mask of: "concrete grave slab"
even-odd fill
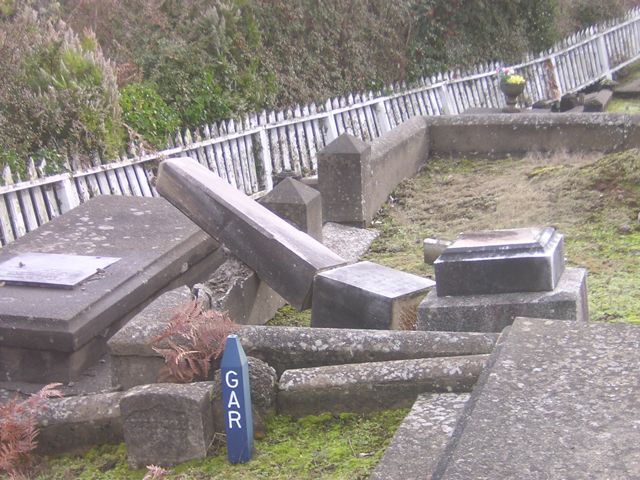
[[[585,269],[566,268],[555,289],[550,292],[528,292],[497,294],[440,297],[432,290],[421,303],[418,310],[417,330],[484,332],[499,332],[512,323],[517,316],[527,316],[575,321],[585,324],[589,319],[587,295],[587,273]]]
[[[205,458],[214,432],[213,412],[211,406],[213,387],[212,381],[186,384],[155,384],[136,387],[126,392],[120,400],[120,409],[129,465],[134,468],[141,468],[147,465],[157,465],[167,467],[190,460]]]
[[[434,262],[436,281],[437,296],[489,294],[520,292],[553,291],[564,269],[563,236],[550,227],[545,228],[525,228],[462,233]]]
[[[377,329],[401,328],[403,321],[408,318],[413,321],[418,304],[434,284],[432,280],[396,270],[370,262],[360,262],[354,264],[319,273],[314,280],[314,300],[311,323],[312,327],[354,328]]]
[[[444,452],[446,446],[453,432],[460,415],[469,397],[469,394],[420,394],[411,410],[398,429],[378,465],[368,480],[388,480],[392,479],[413,480],[430,480],[440,457]]]
[[[293,306],[299,309],[309,308],[311,304],[313,278],[318,272],[346,264],[343,259],[318,242],[231,186],[209,170],[188,158],[167,159],[161,163],[157,183],[157,190],[189,217],[229,249],[233,255],[253,269],[264,281]]]
[[[322,204],[320,192],[293,178],[286,178],[275,186],[272,190],[258,200],[258,202],[290,223],[295,227],[305,232],[318,241],[322,241],[322,230],[323,226],[322,211]]]
[[[485,355],[470,355],[462,357],[455,357],[403,360],[310,368],[285,371],[280,378],[278,397],[278,413],[299,417],[326,412],[335,413],[359,411],[363,412],[411,406],[420,393],[470,392],[473,387],[489,356]]]
[[[4,285],[0,302],[0,376],[7,381],[23,380],[37,382],[68,381],[105,352],[105,341],[143,305],[161,290],[177,283],[195,282],[216,267],[216,252],[218,244],[167,202],[156,198],[100,196],[57,218],[3,248],[0,254],[0,262],[27,252],[117,257],[121,259],[70,290],[36,287]]]
[[[323,244],[350,263],[355,263],[367,252],[374,240],[378,237],[379,233],[377,230],[360,228],[331,222],[326,222],[323,227]]]
[[[603,90],[586,95],[584,99],[584,112],[604,112],[613,96],[612,90],[606,89],[601,89]]]
[[[640,469],[640,450],[636,447],[640,434],[640,376],[640,328],[634,325],[614,324],[598,324],[578,325],[560,321],[519,318],[499,342],[486,370],[482,374],[453,435],[453,439],[439,462],[434,476],[445,480],[517,478],[522,479],[560,478],[568,480],[590,478],[636,478]]]

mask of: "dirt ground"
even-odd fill
[[[640,294],[636,293],[636,279],[640,277],[640,227],[637,222],[640,199],[640,151],[631,151],[605,156],[601,154],[535,153],[522,158],[484,159],[449,158],[431,159],[421,175],[401,183],[374,222],[374,227],[382,233],[372,246],[367,258],[393,267],[424,275],[433,275],[432,267],[424,264],[422,257],[422,240],[427,237],[453,240],[458,233],[465,231],[552,225],[565,234],[566,244],[565,251],[568,265],[586,267],[589,271],[590,310],[592,320],[640,321]]]

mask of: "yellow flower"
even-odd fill
[[[508,75],[505,80],[506,83],[511,84],[515,84],[519,85],[525,83],[525,78],[520,75],[514,74],[510,75]]]

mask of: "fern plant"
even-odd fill
[[[47,400],[54,397],[61,397],[62,393],[57,388],[62,384],[54,383],[45,386],[38,392],[23,400],[16,398],[0,405],[0,471],[6,472],[11,479],[26,478],[30,462],[30,454],[36,448],[38,432],[37,423],[37,414],[46,407]]]
[[[194,381],[207,380],[213,362],[222,356],[227,335],[236,332],[241,327],[231,320],[226,313],[215,310],[205,310],[199,302],[192,300],[180,306],[172,316],[167,327],[164,332],[152,340],[153,350],[163,356],[165,360],[165,364],[159,373],[158,382],[188,383]]]

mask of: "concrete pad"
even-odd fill
[[[370,262],[360,262],[354,264],[319,273],[314,280],[314,301],[312,312],[311,327],[320,327],[379,329],[398,328],[402,327],[403,317],[413,315],[418,304],[435,282],[428,279],[389,268]]]
[[[232,254],[252,268],[264,281],[286,300],[298,309],[310,308],[313,279],[318,272],[345,264],[344,260],[318,242],[231,186],[205,167],[188,158],[176,158],[163,161],[160,166],[157,184],[157,190],[202,228],[228,248]]]
[[[368,480],[387,480],[399,478],[403,480],[430,480],[440,457],[443,453],[450,438],[460,415],[469,397],[469,394],[423,394],[418,397],[411,410],[398,429],[378,465]]]
[[[39,431],[37,439],[37,452],[43,454],[57,453],[104,444],[117,444],[123,441],[122,425],[120,417],[119,403],[123,393],[116,392],[63,398],[56,398],[47,400],[45,409],[41,410],[37,416],[37,424]]]
[[[467,405],[445,454],[440,460],[434,476],[445,480],[518,478],[523,479],[561,478],[568,480],[590,478],[636,478],[640,469],[640,450],[636,447],[640,434],[640,384],[638,374],[640,370],[640,328],[634,325],[612,324],[578,325],[560,321],[519,318],[501,340]]]
[[[468,392],[472,389],[489,355],[468,355],[470,356],[390,361],[310,368],[285,371],[280,378],[278,397],[278,413],[299,417],[326,412],[336,413],[357,411],[363,412],[411,406],[420,393]]]
[[[258,200],[259,203],[290,223],[295,227],[321,242],[323,222],[322,213],[322,204],[320,192],[293,178],[286,178],[275,186],[272,190]]]
[[[634,98],[640,96],[640,79],[637,79],[623,85],[619,85],[614,88],[614,96],[618,98]]]
[[[439,297],[434,291],[430,292],[418,308],[417,330],[482,332],[499,332],[512,323],[517,316],[527,316],[576,321],[582,323],[588,322],[587,273],[585,269],[567,268],[561,277],[556,288],[550,292],[535,292]]]
[[[523,228],[504,230],[493,230],[462,233],[434,262],[437,295],[442,297],[446,296],[490,294],[520,292],[553,291],[564,268],[564,237],[551,227],[545,228]]]
[[[378,237],[379,233],[377,230],[360,228],[331,222],[326,222],[323,227],[323,244],[350,263],[356,263],[369,249],[374,240]]]
[[[105,353],[105,341],[139,308],[174,281],[186,280],[193,270],[201,274],[216,266],[212,259],[218,244],[167,202],[156,198],[113,196],[100,196],[57,218],[3,248],[0,254],[0,261],[21,253],[31,252],[120,257],[119,261],[100,271],[71,290],[21,286],[3,286],[0,307],[0,374],[7,381],[23,380],[35,382],[68,381]]]
[[[127,447],[128,464],[134,468],[141,468],[147,465],[155,465],[169,467],[189,460],[205,458],[214,432],[213,412],[211,406],[213,387],[212,382],[200,382],[188,384],[155,384],[136,387],[126,392],[120,400],[120,407],[124,437]]]

